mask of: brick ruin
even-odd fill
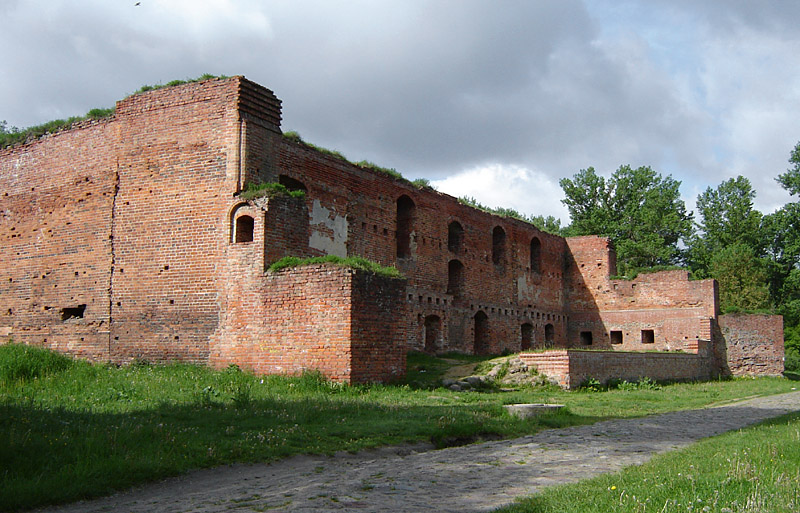
[[[316,368],[333,379],[355,382],[390,380],[404,374],[406,351],[496,353],[551,348],[555,351],[525,356],[567,387],[583,377],[633,377],[658,372],[666,378],[694,379],[726,374],[780,374],[783,370],[783,330],[780,316],[720,316],[714,280],[690,281],[685,270],[644,274],[632,281],[615,280],[615,254],[608,240],[598,237],[561,238],[516,219],[496,216],[459,203],[455,198],[369,168],[362,168],[281,134],[281,103],[272,92],[240,76],[187,84],[136,94],[118,102],[113,117],[80,122],[71,128],[0,152],[0,238],[4,247],[0,259],[0,338],[54,349],[88,359],[124,363],[137,359],[197,362],[219,367],[236,364],[260,373],[293,373]],[[310,257],[323,255],[360,256],[400,270],[406,279],[390,279],[327,264],[270,272],[266,268],[284,256]],[[304,200],[283,195],[245,201],[238,196],[247,185],[272,182],[306,191]]]

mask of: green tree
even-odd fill
[[[734,243],[714,252],[710,264],[710,274],[719,284],[720,307],[722,311],[748,311],[768,309],[770,305],[770,300],[763,261],[756,256],[752,248],[744,243]]]
[[[800,142],[798,142],[790,154],[789,162],[792,166],[788,169],[786,173],[779,175],[778,180],[785,189],[792,195],[796,195],[800,196]]]
[[[532,215],[526,220],[541,230],[548,233],[559,235],[562,233],[561,220],[551,215],[546,216],[540,215]]]
[[[647,166],[634,169],[629,166],[622,166],[607,180],[597,175],[593,168],[582,170],[571,179],[562,179],[560,183],[566,197],[563,201],[569,210],[572,222],[564,231],[568,235],[586,235],[593,234],[610,237],[614,242],[617,252],[619,273],[626,274],[635,270],[682,263],[684,257],[678,242],[688,240],[693,231],[692,214],[687,212],[679,191],[680,182],[675,180],[671,176],[663,177]]]
[[[762,257],[765,243],[761,230],[762,214],[753,208],[755,193],[748,179],[742,176],[723,181],[716,189],[709,188],[697,197],[697,209],[699,216],[698,231],[689,243],[689,253],[690,267],[697,276],[707,276],[714,255],[723,249],[736,244],[743,244],[751,248],[756,256]]]

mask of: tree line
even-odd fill
[[[721,310],[726,313],[741,312],[779,313],[784,316],[787,370],[800,370],[800,201],[789,202],[774,213],[764,215],[752,206],[756,194],[747,178],[742,176],[726,180],[714,188],[709,187],[697,197],[697,217],[687,210],[679,192],[680,182],[669,176],[665,177],[648,167],[622,166],[606,179],[590,167],[560,181],[571,220],[570,226],[562,227],[553,219],[538,217],[528,219],[544,230],[565,236],[598,235],[609,237],[615,243],[620,277],[634,278],[639,272],[677,268],[689,269],[694,279],[715,278],[719,284]],[[790,154],[788,170],[775,178],[793,198],[800,196],[800,141]]]

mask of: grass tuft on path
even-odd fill
[[[441,447],[485,439],[522,436],[546,428],[590,423],[606,418],[629,417],[695,407],[750,396],[787,392],[797,383],[783,379],[757,379],[665,386],[660,390],[567,392],[554,388],[530,388],[509,392],[452,392],[427,382],[420,386],[413,384],[351,386],[330,382],[314,372],[295,377],[256,376],[233,367],[220,371],[186,364],[113,366],[72,360],[48,351],[18,344],[0,345],[0,510],[16,510],[95,497],[190,470],[238,462],[263,462],[298,454],[356,451],[382,445],[429,441]],[[504,403],[559,403],[568,405],[564,413],[533,420],[515,419],[503,411]],[[416,358],[417,364],[442,370],[436,359]],[[448,356],[457,366],[466,360]]]

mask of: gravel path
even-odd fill
[[[77,503],[43,511],[64,513],[91,512],[248,512],[252,511],[333,512],[363,511],[388,513],[427,511],[467,513],[489,511],[512,502],[515,496],[533,493],[547,486],[576,481],[644,462],[657,453],[684,447],[702,438],[741,428],[800,408],[800,391],[754,399],[720,407],[655,415],[643,418],[606,421],[587,426],[548,430],[522,438],[435,450],[426,445],[400,448],[387,448],[355,454],[296,457],[270,464],[236,465],[200,471],[98,500]]]

